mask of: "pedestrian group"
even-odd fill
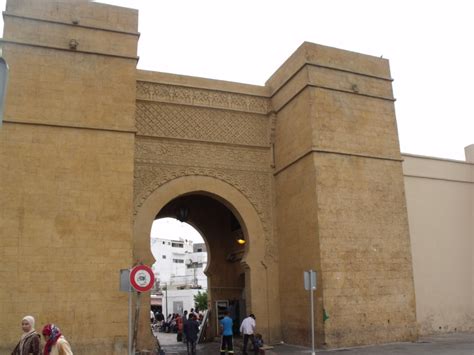
[[[18,343],[11,354],[14,355],[38,355],[42,354],[47,355],[73,355],[70,345],[56,325],[52,324],[48,324],[43,327],[42,333],[45,343],[44,347],[41,346],[40,336],[35,329],[35,318],[29,315],[22,318],[21,327],[23,332]]]
[[[46,324],[43,328],[41,333],[45,343],[42,347],[40,336],[35,329],[35,320],[33,316],[28,315],[22,319],[21,326],[23,332],[18,343],[10,355],[73,355],[70,345],[63,335],[58,327],[54,324]],[[192,308],[188,315],[185,310],[183,317],[176,315],[172,318],[168,317],[170,322],[164,322],[164,316],[158,317],[165,327],[171,327],[172,320],[175,320],[177,332],[177,340],[186,342],[188,355],[196,355],[196,346],[198,338],[200,323],[198,320],[198,315]],[[263,344],[260,336],[256,335],[255,331],[256,327],[256,318],[254,314],[251,314],[243,320],[240,327],[240,331],[243,336],[243,354],[248,355],[247,349],[249,342],[253,345],[253,350],[254,354],[259,354],[259,349]],[[220,355],[234,354],[233,335],[233,321],[230,317],[228,311],[225,311],[224,316],[219,322],[221,333],[221,340]]]

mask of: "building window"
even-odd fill
[[[181,243],[172,243],[172,247],[181,248],[182,248],[185,246]]]
[[[197,251],[198,252],[202,252],[202,248],[198,248]]]
[[[184,259],[173,259],[173,263],[184,263]]]
[[[165,242],[163,240],[162,244],[165,245]]]
[[[166,259],[166,255],[162,255],[162,258],[165,259]]]

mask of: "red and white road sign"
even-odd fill
[[[148,291],[153,287],[155,279],[154,274],[151,268],[145,265],[139,265],[131,269],[130,276],[130,282],[132,286],[136,291],[140,292],[144,292]]]

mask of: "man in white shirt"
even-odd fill
[[[243,320],[240,327],[240,331],[243,335],[244,336],[243,343],[243,354],[245,355],[249,354],[247,352],[248,340],[250,339],[254,347],[254,353],[258,355],[258,348],[255,344],[255,339],[254,337],[256,325],[255,316],[254,314],[251,314]]]

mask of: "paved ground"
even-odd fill
[[[418,342],[412,343],[397,343],[377,346],[324,350],[317,349],[315,353],[333,355],[339,354],[350,355],[375,355],[384,354],[397,355],[401,354],[414,355],[474,355],[474,333],[453,333],[422,338]],[[176,343],[176,334],[169,334],[159,333],[158,336],[166,355],[186,355],[186,345]],[[271,350],[267,350],[265,355],[286,354],[311,354],[311,350],[307,348],[282,344],[276,346]],[[204,344],[199,344],[197,350],[198,354],[219,354],[219,343],[208,343]],[[241,354],[241,341],[236,338],[236,354]]]

